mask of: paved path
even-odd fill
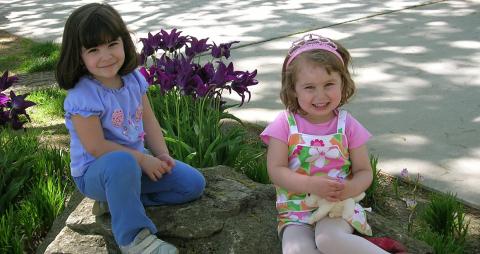
[[[320,5],[316,0],[274,1],[249,0],[241,1],[226,0],[218,1],[150,1],[146,0],[125,1],[109,1],[122,15],[137,38],[145,36],[147,32],[176,27],[188,34],[201,38],[208,37],[217,42],[241,40],[240,47],[233,51],[232,55],[238,69],[258,70],[259,86],[252,89],[252,100],[247,106],[231,111],[244,120],[259,122],[270,121],[283,107],[278,98],[281,62],[290,42],[308,30],[341,40],[351,51],[354,58],[354,78],[357,82],[358,92],[354,100],[347,107],[375,136],[369,144],[370,151],[380,157],[380,166],[384,172],[397,175],[404,168],[424,176],[424,186],[444,192],[450,191],[458,193],[458,197],[474,207],[480,207],[480,1],[347,1],[324,1]],[[73,9],[90,1],[32,1],[0,0],[0,28],[19,35],[41,40],[60,40],[65,19]],[[239,99],[232,95],[231,100]]]

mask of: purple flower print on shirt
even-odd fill
[[[113,126],[117,127],[121,127],[124,120],[124,115],[122,110],[120,109],[116,109],[112,114],[112,122]]]
[[[143,141],[144,141],[144,139],[146,134],[143,130],[138,136],[139,139]]]
[[[143,113],[143,109],[142,106],[139,106],[136,111],[135,114],[135,121],[138,122],[142,120]]]

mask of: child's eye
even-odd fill
[[[95,48],[91,48],[87,50],[87,53],[93,53],[97,52],[97,49]]]
[[[325,86],[328,87],[333,86],[336,84],[334,83],[327,83]]]
[[[115,42],[113,42],[108,45],[109,47],[113,47],[119,44],[116,40]]]
[[[305,89],[310,89],[308,90],[315,88],[312,86],[306,86]]]

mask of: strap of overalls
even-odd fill
[[[343,110],[339,110],[338,114],[337,125],[337,133],[340,133],[345,134],[345,127],[346,123],[347,111],[342,109]],[[289,125],[290,133],[291,134],[298,133],[298,129],[296,121],[293,114],[289,111],[285,111],[285,116]]]
[[[298,129],[297,124],[295,119],[294,114],[289,111],[285,111],[285,116],[287,120],[288,126],[289,124],[289,132],[291,134],[289,135],[298,133]]]
[[[339,110],[338,117],[337,128],[337,132],[340,133],[345,134],[345,129],[346,121],[347,111],[342,109],[343,110]]]

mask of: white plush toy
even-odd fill
[[[355,205],[355,203],[360,201],[365,197],[365,193],[363,192],[355,197],[346,199],[342,201],[336,202],[330,202],[313,194],[306,197],[305,201],[308,206],[313,207],[318,206],[318,208],[312,215],[309,220],[309,223],[312,224],[318,221],[324,217],[328,214],[330,218],[337,217],[341,217],[347,220],[353,216]]]

